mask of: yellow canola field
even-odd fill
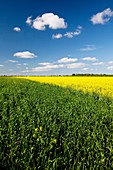
[[[27,77],[22,77],[33,81],[37,81],[39,82],[53,84],[58,85],[64,87],[70,87],[74,89],[81,90],[85,92],[95,92],[99,94],[101,94],[107,96],[112,96],[113,98],[113,77],[90,77],[92,76],[88,77],[83,76],[75,77],[77,76],[73,77],[57,76],[58,77],[54,76],[55,77],[50,76],[46,77],[46,76],[44,77],[40,76],[42,77],[37,77],[25,76]]]

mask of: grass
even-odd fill
[[[1,132],[0,139],[0,165],[2,170],[22,170],[20,169],[33,170],[37,169],[44,170],[85,170],[102,169],[108,170],[113,169],[113,99],[108,97],[104,97],[95,93],[91,93],[73,90],[69,88],[63,88],[58,86],[40,83],[22,79],[6,78],[0,78],[0,134]]]

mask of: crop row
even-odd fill
[[[87,170],[103,169],[108,170],[113,169],[113,100],[110,98],[100,96],[94,93],[86,93],[68,88],[63,88],[58,86],[34,82],[22,79],[6,78],[0,78],[0,147],[0,165],[2,170],[34,170],[38,169],[43,170]]]
[[[81,90],[85,92],[94,92],[98,94],[100,94],[106,96],[113,97],[113,77],[107,76],[108,77],[90,76],[74,76],[76,77],[70,76],[39,76],[34,76],[36,77],[28,76],[24,76],[20,78],[22,78],[31,80],[44,83],[47,83],[60,86],[63,87],[69,87],[77,90]]]

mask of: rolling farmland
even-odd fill
[[[0,138],[0,167],[4,170],[19,170],[24,169],[33,170],[38,169],[43,170],[54,170],[61,169],[61,170],[104,169],[108,170],[113,169],[113,98],[112,100],[113,92],[112,78],[108,77],[89,79],[86,77],[76,77],[63,77],[63,82],[61,77],[33,77],[24,77],[24,79],[20,78],[0,78],[0,129],[1,133]],[[34,79],[38,82],[33,81]]]

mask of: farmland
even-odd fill
[[[36,77],[29,76],[25,77],[21,77],[24,78],[31,80],[40,82],[45,83],[53,84],[64,87],[69,87],[77,90],[81,90],[85,92],[94,92],[98,94],[111,97],[112,96],[113,98],[113,77],[105,77],[101,76],[103,77],[95,76],[96,77],[88,76],[77,76],[73,77],[71,76],[65,77],[67,76],[61,77],[56,77],[58,76],[54,77],[49,76],[47,77]]]
[[[18,78],[0,78],[0,139],[0,165],[2,170],[34,170],[38,169],[43,170],[79,170],[90,169],[88,170],[103,169],[108,170],[113,169],[113,103],[112,78],[106,77],[103,81],[100,77],[100,82],[95,78],[96,83],[92,83],[92,80],[84,79],[76,81],[78,83],[75,85],[75,78],[64,77],[63,81],[61,83],[62,78],[54,78],[42,77],[34,78],[30,77],[26,77],[26,79]],[[34,79],[38,82],[33,81]]]

